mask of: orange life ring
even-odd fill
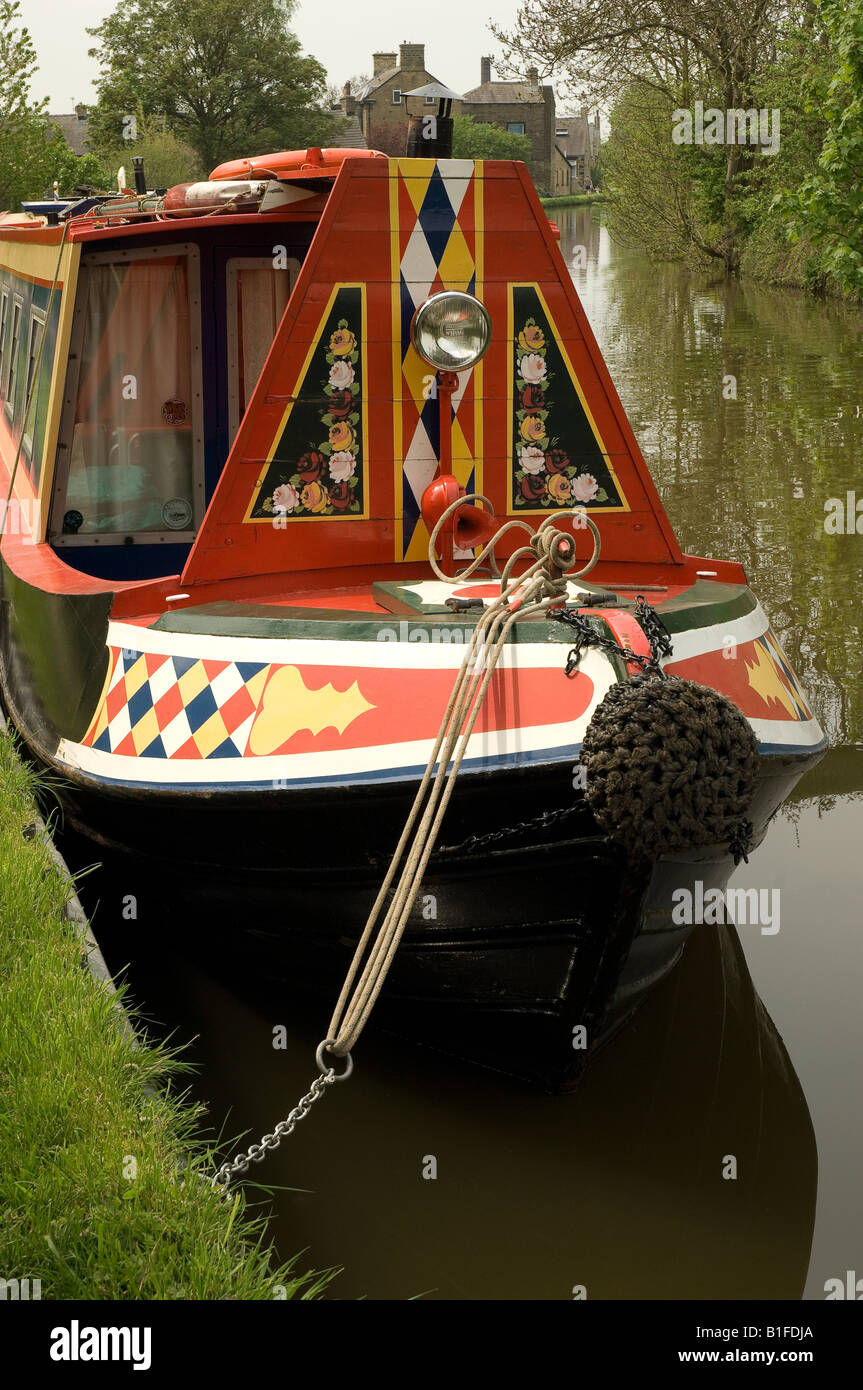
[[[388,157],[380,151],[345,147],[321,148],[317,146],[301,150],[285,151],[229,161],[217,166],[208,177],[215,181],[241,179],[270,174],[279,178],[321,176],[333,177],[335,172],[347,158],[371,159]]]

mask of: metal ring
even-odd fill
[[[331,1073],[336,1081],[346,1080],[352,1073],[354,1065],[349,1051],[344,1058],[346,1065],[345,1070],[340,1074],[336,1074],[333,1067],[324,1063],[323,1053],[330,1045],[335,1044],[336,1039],[327,1038],[320,1043],[315,1054],[317,1065],[323,1074]]]

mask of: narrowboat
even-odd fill
[[[7,717],[31,757],[52,776],[68,826],[177,888],[170,932],[228,902],[235,908],[237,951],[260,950],[293,985],[334,999],[350,966],[385,1027],[552,1091],[574,1086],[586,1060],[672,969],[696,920],[672,909],[681,892],[722,895],[737,857],[757,845],[789,790],[826,749],[825,737],[739,563],[682,553],[524,164],[450,158],[443,139],[399,158],[370,151],[311,149],[252,157],[215,168],[208,181],[150,193],[138,168],[135,190],[0,217],[0,470],[3,492],[0,682]],[[375,901],[394,930],[360,938]],[[409,877],[386,872],[401,836]],[[374,989],[364,971],[373,952],[387,956]],[[430,776],[439,815],[420,803]],[[458,680],[468,694],[446,724]]]

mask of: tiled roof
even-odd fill
[[[587,118],[579,116],[556,117],[555,138],[564,155],[569,159],[583,158],[588,150],[589,128]]]
[[[383,71],[371,78],[357,95],[360,101],[370,95],[382,85],[397,75],[402,70],[396,66]]]
[[[358,119],[356,115],[348,117],[344,115],[339,104],[335,104],[331,109],[334,115],[341,114],[343,119],[346,123],[344,133],[338,136],[340,147],[362,149],[367,148],[367,143],[362,133]]]
[[[484,83],[464,94],[464,102],[471,104],[543,104],[545,99],[541,88],[532,83],[511,81]]]
[[[59,127],[64,138],[75,154],[79,156],[86,152],[88,124],[87,118],[81,119],[74,113],[61,115],[49,115],[48,119]]]

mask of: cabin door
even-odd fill
[[[218,441],[215,451],[220,472],[229,453],[274,339],[299,270],[299,261],[293,260],[274,266],[272,251],[267,254],[250,255],[248,247],[221,247],[216,255],[214,269],[216,304],[224,305],[224,318],[217,313],[218,375],[220,382],[217,425]]]

